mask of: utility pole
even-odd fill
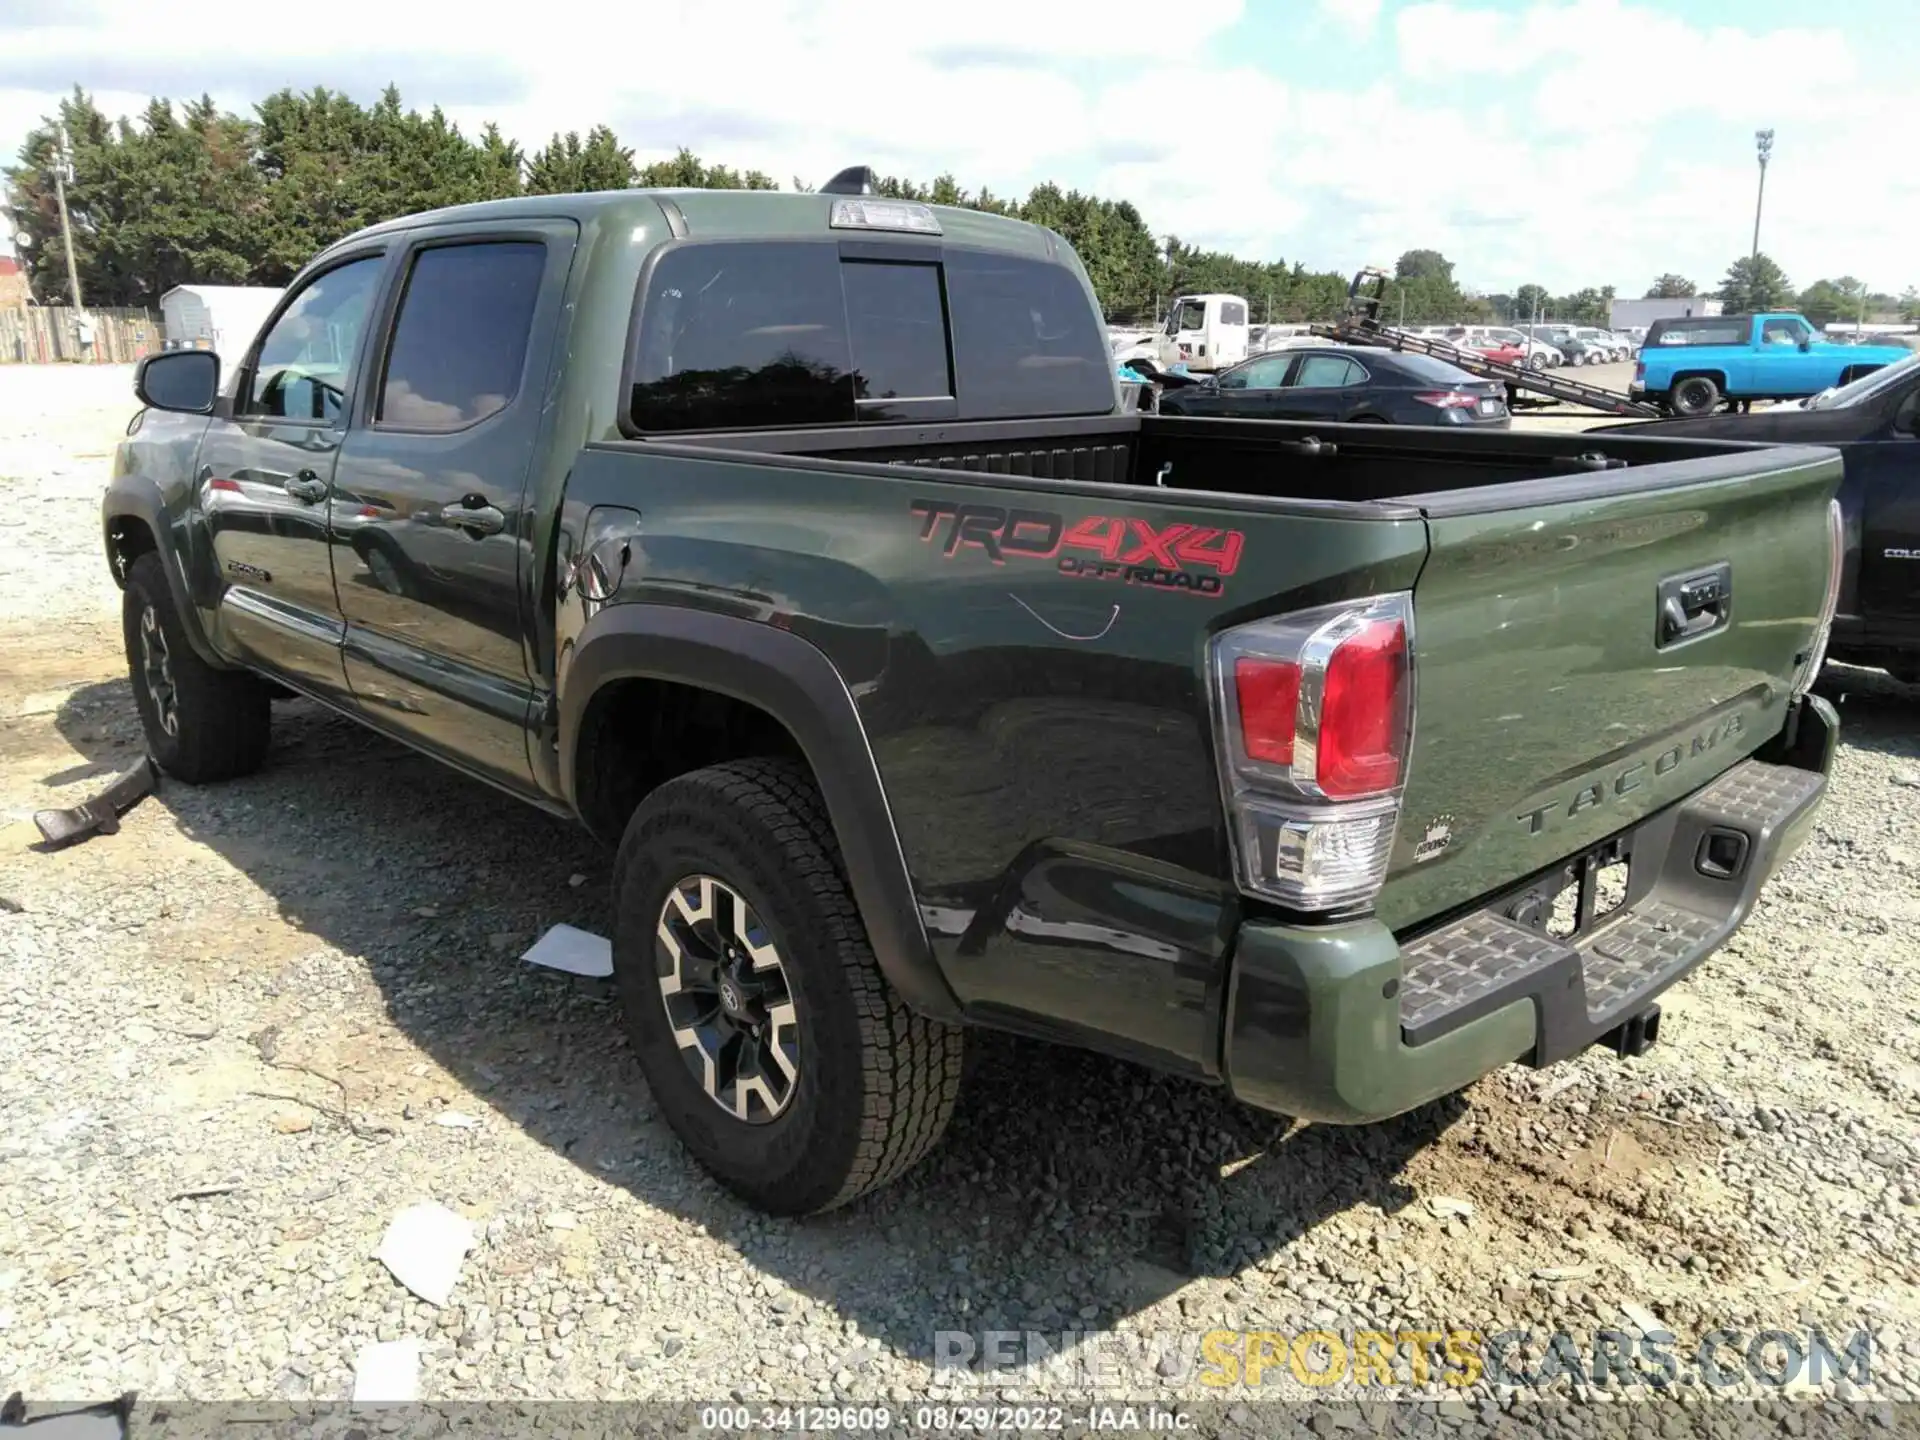
[[[65,192],[65,184],[71,169],[70,149],[66,130],[63,124],[58,131],[58,146],[53,169],[56,188],[56,195],[68,274],[71,300],[77,317],[81,309],[82,300],[72,240],[71,227]]]
[[[1757,260],[1765,177],[1774,141],[1774,130],[1768,129],[1755,132],[1759,177],[1752,247],[1749,261]],[[1753,280],[1750,274],[1749,283]]]

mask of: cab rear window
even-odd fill
[[[952,247],[926,248],[926,261],[845,255],[835,242],[693,242],[664,251],[646,280],[630,366],[630,421],[645,433],[853,424],[876,421],[1013,418],[1105,413],[1115,402],[1105,339],[1078,277],[1061,265]]]

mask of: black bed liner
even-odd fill
[[[668,453],[722,453],[811,464],[908,466],[1097,486],[1158,486],[1187,493],[1234,494],[1309,502],[1386,503],[1411,500],[1472,510],[1473,491],[1533,481],[1529,503],[1602,495],[1625,487],[1607,472],[1687,461],[1702,462],[1675,468],[1674,484],[1699,481],[1702,467],[1740,475],[1752,468],[1736,457],[1762,447],[1741,442],[1645,436],[1473,430],[1124,414],[1082,418],[675,434],[672,438],[604,442],[619,449]]]

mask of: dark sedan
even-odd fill
[[[1260,419],[1508,428],[1510,423],[1505,384],[1476,376],[1430,356],[1371,347],[1295,348],[1256,356],[1202,383],[1165,393],[1158,408],[1165,414]]]
[[[1920,353],[1798,403],[1776,405],[1750,412],[1602,427],[1587,433],[1731,439],[1764,443],[1832,447],[1842,455],[1845,472],[1839,493],[1844,525],[1842,580],[1829,653],[1836,660],[1882,667],[1909,684],[1920,684]]]

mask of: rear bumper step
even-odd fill
[[[1565,941],[1516,922],[1511,914],[1539,915],[1537,878],[1426,934],[1403,941],[1375,918],[1312,927],[1250,920],[1237,933],[1224,1013],[1223,1073],[1236,1098],[1260,1108],[1312,1121],[1351,1124],[1382,1120],[1462,1088],[1514,1060],[1548,1065],[1598,1042],[1632,1055],[1653,1042],[1659,1025],[1655,998],[1722,944],[1750,912],[1764,883],[1812,831],[1834,753],[1839,719],[1828,702],[1811,695],[1797,705],[1771,755],[1790,764],[1743,761],[1697,792],[1570,863],[1597,898],[1600,863],[1628,859],[1628,876],[1618,909],[1596,916],[1599,905],[1578,907],[1587,920]]]
[[[1630,836],[1631,877],[1625,902],[1582,936],[1564,941],[1505,917],[1499,904],[1466,916],[1404,945],[1399,1017],[1405,1043],[1418,1048],[1520,999],[1534,1002],[1537,1036],[1530,1063],[1544,1066],[1575,1054],[1647,1008],[1652,999],[1710,955],[1745,920],[1765,879],[1803,839],[1826,784],[1820,773],[1749,760],[1734,767],[1680,805],[1654,817]]]

